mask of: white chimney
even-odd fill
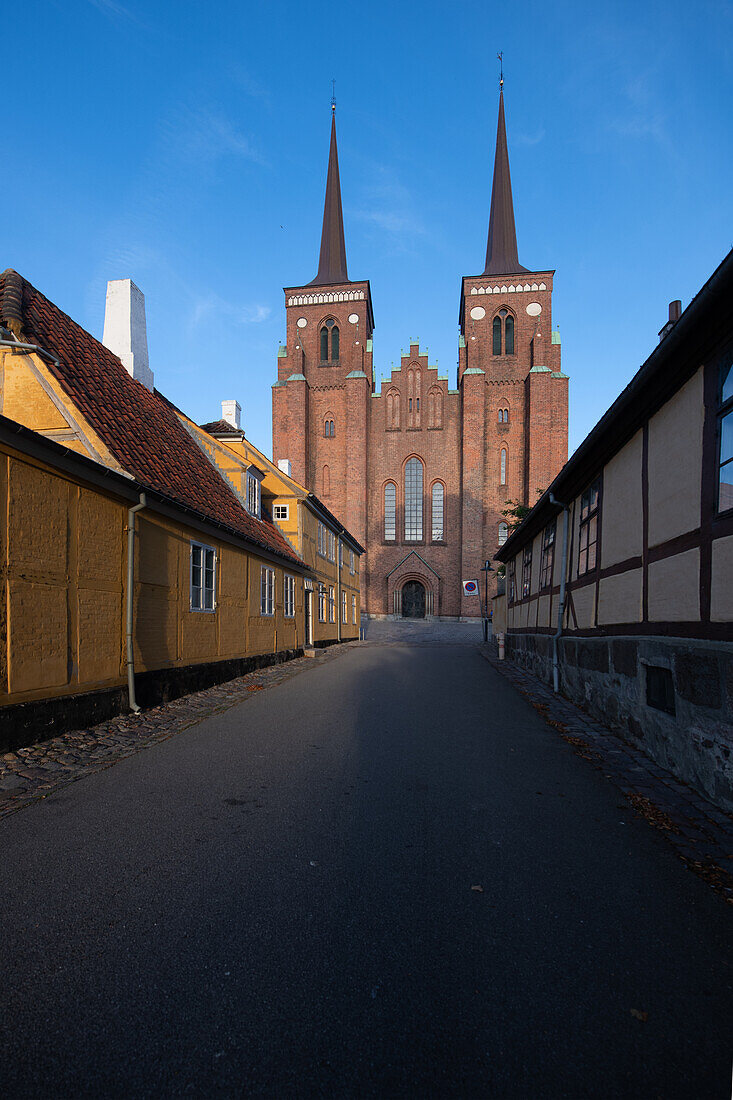
[[[241,430],[240,424],[241,418],[241,407],[237,400],[227,400],[221,402],[222,416],[221,418],[237,430]]]
[[[286,459],[279,459],[278,462],[278,468],[288,476],[292,478],[292,468],[290,460]]]
[[[130,279],[110,280],[107,286],[103,344],[119,357],[129,374],[152,392],[154,385],[154,376],[149,366],[144,295]]]

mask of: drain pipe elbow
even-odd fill
[[[146,494],[141,492],[138,504],[128,509],[128,517],[127,534],[128,538],[127,557],[127,590],[126,613],[126,647],[129,707],[132,712],[138,714],[142,708],[137,704],[135,694],[133,629],[134,589],[134,562],[136,513],[146,508]]]
[[[569,517],[569,505],[557,500],[551,491],[549,496],[550,502],[562,508],[564,514],[561,575],[559,600],[556,631],[553,637],[553,649],[552,653],[553,667],[553,693],[559,693],[559,640],[562,635],[566,596],[567,559],[568,553]]]

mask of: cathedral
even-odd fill
[[[347,269],[335,124],[333,111],[320,256],[317,275],[309,283],[284,288],[288,336],[278,352],[278,377],[273,387],[273,458],[318,496],[367,549],[362,571],[362,610],[370,617],[430,617],[472,619],[481,615],[478,595],[464,592],[462,581],[479,578],[485,559],[492,559],[508,533],[503,511],[509,500],[532,504],[566,462],[568,437],[568,377],[561,371],[559,334],[552,330],[553,270],[528,270],[518,260],[502,90],[500,99],[486,261],[482,273],[463,277],[460,289],[457,388],[453,389],[415,342],[377,390],[373,362],[374,321],[369,280],[350,280]]]

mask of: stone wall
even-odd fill
[[[561,692],[589,713],[648,753],[653,759],[699,790],[727,812],[733,812],[733,643],[653,636],[593,638],[563,637],[559,644]],[[547,683],[552,682],[552,638],[550,634],[529,634],[506,635],[506,656]],[[670,712],[647,702],[651,678],[662,676],[670,684]]]

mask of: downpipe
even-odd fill
[[[128,520],[127,533],[128,537],[127,570],[126,638],[127,666],[129,706],[131,711],[136,714],[140,712],[141,708],[136,701],[135,692],[134,669],[133,624],[134,592],[134,560],[136,513],[146,508],[146,494],[141,492],[138,504],[128,509]]]
[[[549,498],[550,502],[562,508],[564,513],[563,534],[562,565],[557,623],[557,628],[553,638],[553,693],[559,693],[559,660],[558,656],[559,648],[558,644],[563,631],[563,623],[565,607],[569,524],[569,506],[557,500],[551,491]]]

